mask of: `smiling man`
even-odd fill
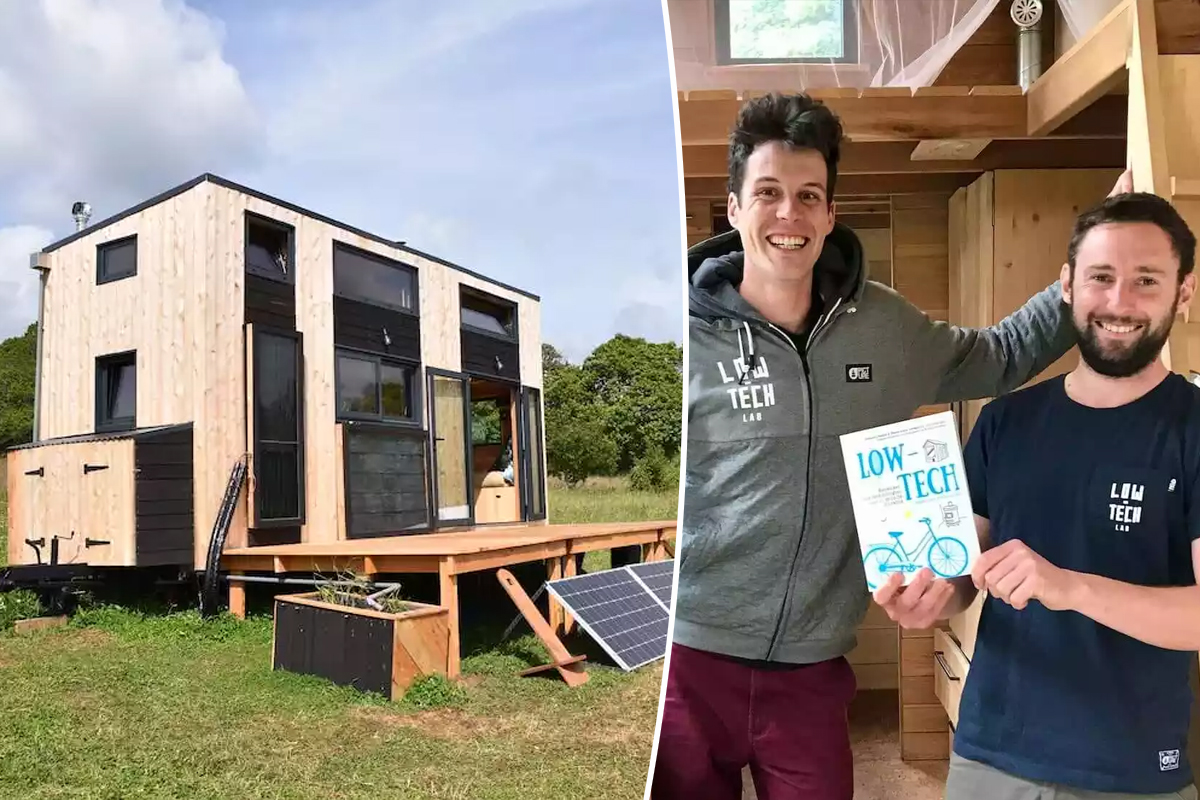
[[[921,405],[1001,395],[1025,383],[1069,350],[1076,338],[1055,283],[993,329],[971,330],[934,321],[890,288],[868,280],[860,241],[850,229],[835,222],[835,195],[842,128],[828,108],[804,95],[773,95],[749,101],[742,109],[729,146],[729,218],[735,230],[699,244],[689,253],[690,303],[687,451],[673,643],[652,789],[655,800],[740,799],[742,768],[750,766],[760,800],[850,800],[854,788],[846,714],[856,686],[847,655],[869,601],[838,435],[910,417]]]
[[[1188,677],[1200,647],[1200,391],[1159,358],[1176,316],[1190,304],[1195,291],[1195,236],[1168,201],[1150,194],[1129,194],[1110,199],[1078,219],[1062,275],[1064,301],[1078,332],[1081,362],[1073,372],[997,399],[984,408],[965,449],[965,465],[983,553],[970,581],[934,581],[927,572],[901,591],[894,578],[875,598],[904,627],[926,627],[967,607],[980,587],[987,591],[960,708],[946,800],[1060,800],[1198,797],[1186,755],[1192,697]]]

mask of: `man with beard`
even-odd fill
[[[970,577],[946,583],[925,570],[905,589],[897,574],[874,597],[903,627],[924,628],[963,610],[980,590],[987,590],[961,702],[945,800],[1069,800],[1075,798],[1197,798],[1186,750],[1192,693],[1188,682],[1200,645],[1200,391],[1159,358],[1176,316],[1194,295],[1196,238],[1170,203],[1154,195],[1130,193],[1110,198],[1078,219],[1061,276],[1062,296],[1079,335],[1080,363],[1072,372],[994,400],[985,407],[965,447],[965,467],[983,554]]]

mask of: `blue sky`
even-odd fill
[[[0,197],[0,290],[14,300],[0,310],[0,336],[15,335],[36,317],[36,279],[27,268],[29,251],[72,230],[69,208],[74,199],[88,199],[99,219],[208,170],[375,233],[386,235],[542,296],[544,337],[576,361],[616,332],[678,342],[682,335],[682,244],[673,104],[661,4],[652,0],[267,0],[24,0],[0,14]]]

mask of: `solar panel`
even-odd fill
[[[665,656],[670,615],[669,605],[659,593],[648,587],[643,577],[630,566],[547,582],[547,587],[565,609],[592,638],[596,640],[623,670],[630,671]],[[656,569],[643,571],[651,580],[651,586],[662,583],[661,570],[673,571],[673,562],[652,562]],[[670,582],[668,578],[666,592],[669,601]],[[648,568],[652,564],[634,565]]]
[[[660,600],[669,612],[672,604],[672,591],[674,572],[674,560],[634,564],[627,567],[646,587],[650,592]]]

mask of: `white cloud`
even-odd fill
[[[0,27],[0,182],[16,190],[2,199],[10,215],[44,224],[69,224],[69,205],[78,198],[90,200],[100,218],[219,164],[249,161],[257,157],[260,122],[235,69],[221,57],[222,26],[175,0],[24,0],[5,4]]]
[[[37,319],[38,292],[39,282],[38,273],[30,267],[30,255],[51,242],[54,236],[50,230],[33,226],[13,226],[0,229],[0,296],[5,300],[0,306],[0,340],[22,334],[27,327]]]

